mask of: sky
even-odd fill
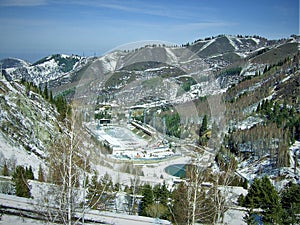
[[[49,55],[59,53],[85,55],[95,55],[99,56],[121,45],[148,40],[158,40],[181,45],[198,39],[222,34],[235,35],[259,35],[271,39],[287,38],[292,34],[299,34],[299,0],[160,0],[36,0],[0,0],[0,58],[13,57],[20,58],[32,62]]]

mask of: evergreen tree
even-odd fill
[[[147,209],[148,206],[154,203],[154,199],[152,187],[148,184],[145,184],[142,188],[142,194],[143,196],[141,204],[141,210],[140,215],[143,216],[148,216]]]
[[[27,167],[25,169],[26,178],[30,180],[34,180],[34,176],[33,171],[31,166]]]
[[[189,219],[189,205],[188,190],[186,186],[182,181],[178,186],[172,193],[173,204],[172,209],[172,213],[173,217],[172,218],[174,223],[177,224],[187,224]]]
[[[93,209],[99,209],[106,210],[106,206],[109,201],[115,198],[114,194],[113,193],[113,187],[112,178],[106,173],[99,181],[98,175],[95,171],[90,183],[88,186],[88,192],[86,197],[88,201],[88,205]]]
[[[41,165],[39,165],[38,176],[38,181],[41,182],[45,182],[44,172]]]
[[[48,100],[49,98],[48,91],[48,87],[46,83],[43,93],[43,97]]]
[[[153,195],[155,202],[147,207],[147,214],[148,212],[149,216],[154,217],[165,219],[169,219],[170,213],[168,209],[168,199],[170,195],[165,183],[164,181],[163,184],[154,186],[153,191]]]
[[[268,177],[266,177],[266,176],[261,179],[255,178],[253,182],[248,191],[248,193],[245,198],[244,205],[245,206],[251,209],[256,208],[260,208],[263,210],[262,215],[264,223],[279,224],[281,223],[282,209],[280,202],[279,196],[273,185],[271,183]]]
[[[200,137],[204,135],[204,134],[207,130],[208,123],[207,119],[207,115],[204,115],[202,122],[202,124],[199,131],[199,135]]]
[[[267,223],[275,224],[279,224],[281,223],[282,215],[282,207],[281,205],[279,196],[273,185],[271,183],[268,177],[267,178],[266,176],[262,178],[263,192],[263,199],[261,207],[264,211],[263,212],[263,221]]]
[[[3,171],[2,172],[3,176],[9,176],[9,172],[8,167],[6,162],[5,162],[3,167]]]
[[[298,215],[300,214],[300,184],[295,184],[291,182],[289,183],[288,183],[284,189],[281,194],[281,200],[283,211],[283,224],[300,224],[300,219]]]
[[[53,95],[52,90],[50,90],[49,101],[51,103],[53,103]]]
[[[23,197],[30,198],[31,195],[28,182],[27,181],[26,173],[25,169],[21,166],[17,166],[13,175],[13,179],[12,180],[14,183],[15,188],[16,192],[15,194],[20,197]]]
[[[243,218],[243,219],[247,224],[248,225],[256,225],[257,223],[257,221],[255,219],[255,215],[253,211],[253,208],[251,208],[247,210],[247,212]]]
[[[97,209],[98,207],[100,196],[101,198],[100,185],[98,179],[98,175],[96,171],[95,170],[91,180],[91,183],[89,183],[88,188],[88,192],[86,197],[91,208],[93,209]]]
[[[203,146],[206,146],[207,145],[208,137],[203,135],[205,134],[206,130],[207,132],[208,126],[207,116],[206,114],[203,118],[201,128],[200,126],[199,133],[199,144]]]

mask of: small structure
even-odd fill
[[[106,126],[110,124],[111,122],[111,120],[109,119],[100,119],[99,122],[100,126],[103,125],[101,126]]]

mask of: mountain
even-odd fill
[[[71,56],[60,54],[55,54],[57,55],[52,55],[44,58],[32,64],[33,65],[27,64],[21,64],[19,63],[17,67],[12,67],[10,66],[4,70],[4,74],[8,80],[21,80],[23,79],[29,82],[32,82],[37,85],[44,84],[52,80],[65,75],[71,71],[76,68],[80,68],[85,62],[85,58],[73,55]],[[4,62],[8,62],[8,59],[5,59]],[[9,64],[4,64],[7,65]]]
[[[160,65],[149,64],[141,65],[140,69],[143,70],[156,68],[157,73],[170,73],[178,74],[171,76],[183,75],[183,72],[177,72],[182,69],[186,75],[193,73],[193,64],[202,64],[203,70],[214,73],[234,64],[240,64],[243,68],[245,60],[256,66],[273,63],[275,63],[279,60],[295,53],[297,44],[297,37],[292,37],[289,39],[271,41],[258,36],[230,36],[220,35],[218,36],[195,41],[182,46],[149,45],[132,51],[115,51],[107,54],[101,57],[87,58],[76,56],[70,56],[59,54],[46,57],[38,61],[31,65],[19,63],[17,67],[5,66],[7,63],[3,65],[5,77],[9,80],[22,79],[43,86],[48,85],[55,93],[64,91],[74,93],[74,89],[82,77],[91,76],[97,75],[96,79],[102,80],[103,76],[109,73],[119,73],[115,75],[121,80],[123,76],[130,77],[126,71],[132,70],[136,71],[140,68],[138,64],[143,64],[147,62],[158,62],[173,67],[167,71],[159,70]]]
[[[14,68],[25,67],[27,67],[31,65],[23,60],[15,58],[7,58],[5,59],[0,60],[0,64],[2,65],[2,69]]]
[[[73,129],[67,117],[62,117],[59,111],[63,108],[56,102],[65,103],[65,99],[76,106],[75,110],[80,116],[75,120],[81,124],[75,129],[81,132],[79,136],[80,145],[84,153],[76,154],[76,161],[80,164],[78,185],[83,185],[84,165],[89,162],[88,177],[92,177],[93,170],[101,175],[111,174],[114,183],[120,185],[119,190],[137,182],[154,184],[166,182],[169,187],[176,184],[175,178],[165,172],[165,166],[190,163],[195,159],[200,160],[197,165],[212,171],[211,177],[216,172],[224,173],[233,166],[237,180],[232,180],[231,185],[241,185],[241,181],[252,183],[255,178],[268,176],[278,191],[283,190],[288,182],[299,183],[300,143],[300,73],[299,36],[292,36],[288,39],[270,40],[257,36],[233,36],[219,35],[179,46],[151,45],[128,51],[114,51],[99,57],[89,57],[69,56],[59,54],[46,57],[32,64],[16,59],[2,59],[3,75],[0,80],[0,167],[7,161],[11,165],[32,165],[36,175],[40,163],[45,170],[51,169],[45,159],[52,148],[58,155],[59,147],[50,145],[63,134],[73,135]],[[111,136],[122,137],[128,146],[134,145],[125,130],[113,130],[112,127],[125,127],[150,143],[146,146],[161,150],[165,144],[176,156],[155,161],[122,157],[127,151],[135,151],[125,149],[120,156],[114,157],[111,152],[111,147],[104,141],[99,141],[100,123],[95,118],[106,119],[115,125],[102,128]],[[241,210],[235,207],[238,201],[227,195],[226,204],[238,211],[242,222]],[[137,127],[150,131],[155,130],[158,137],[149,135],[141,131]],[[129,116],[138,121],[135,127],[128,124]],[[144,148],[139,157],[148,153]],[[150,157],[159,153],[152,151]],[[89,154],[88,161],[83,155]],[[220,190],[226,189],[226,183]],[[121,143],[114,143],[116,148]],[[248,190],[239,191],[240,194]]]

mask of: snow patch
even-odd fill
[[[234,38],[230,37],[227,36],[226,38],[228,39],[230,43],[235,49],[235,50],[239,50],[239,48],[232,39]],[[235,39],[236,39],[236,38],[235,37]]]

